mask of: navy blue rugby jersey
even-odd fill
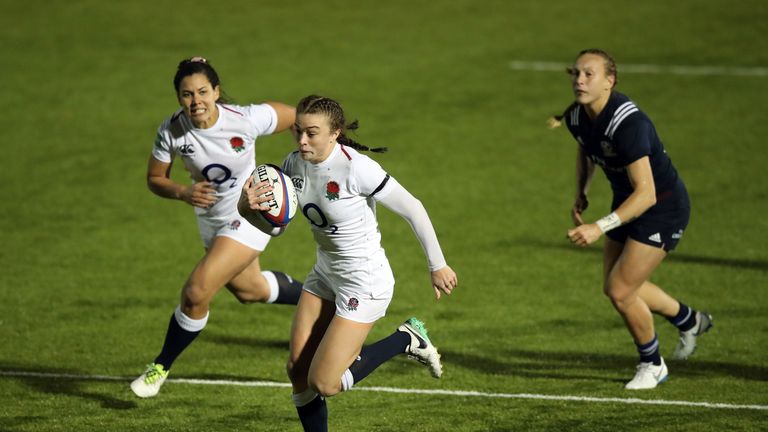
[[[588,117],[585,109],[580,104],[573,104],[563,115],[568,128],[583,150],[594,163],[602,167],[614,193],[614,209],[632,193],[633,189],[627,171],[628,165],[645,156],[649,157],[657,195],[657,207],[675,208],[688,207],[687,192],[663,146],[650,119],[625,95],[614,91],[603,110],[594,121]]]

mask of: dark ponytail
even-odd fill
[[[332,131],[339,130],[340,134],[337,140],[340,144],[347,146],[359,151],[369,151],[377,153],[382,153],[387,151],[388,147],[380,147],[370,148],[353,140],[347,136],[347,131],[353,131],[359,129],[359,122],[356,120],[349,124],[346,124],[343,110],[338,102],[329,98],[315,95],[311,95],[302,99],[297,105],[296,110],[296,114],[314,114],[321,113],[327,115],[330,121]]]
[[[346,135],[346,131],[353,131],[359,129],[359,122],[356,120],[350,124],[345,126],[345,130],[338,136],[337,141],[341,144],[353,148],[359,151],[370,151],[376,153],[383,153],[388,151],[388,147],[380,147],[370,148],[353,140]]]

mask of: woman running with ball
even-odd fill
[[[384,316],[393,294],[394,280],[387,257],[381,246],[375,208],[378,203],[400,215],[410,223],[426,255],[435,296],[438,300],[442,293],[450,294],[457,284],[456,274],[446,263],[430,220],[422,204],[373,160],[358,152],[369,149],[346,137],[347,129],[356,128],[357,124],[347,125],[341,106],[334,99],[318,96],[309,96],[299,101],[294,132],[299,148],[284,161],[284,170],[294,183],[302,212],[308,220],[317,245],[317,262],[305,281],[291,330],[290,353],[287,370],[293,386],[293,400],[305,431],[327,431],[326,398],[351,388],[384,362],[399,354],[408,354],[428,366],[434,377],[440,377],[442,370],[439,354],[430,341],[422,322],[414,318],[407,320],[391,335],[371,345],[362,346],[375,322]],[[253,210],[259,208],[261,190],[244,188]]]

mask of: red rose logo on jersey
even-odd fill
[[[334,181],[331,181],[327,183],[326,190],[326,197],[331,201],[335,200],[339,198],[339,193],[340,189],[339,184]]]
[[[358,306],[359,306],[359,300],[353,297],[351,298],[350,298],[347,304],[347,307],[348,311],[356,311]]]
[[[230,223],[230,230],[238,230],[241,224],[239,220],[235,220]]]
[[[242,138],[238,137],[234,137],[230,139],[230,143],[233,150],[237,153],[239,153],[245,149],[244,145],[244,141]]]

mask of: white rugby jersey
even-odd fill
[[[376,217],[375,198],[382,199],[393,189],[396,184],[377,162],[349,147],[336,144],[328,158],[321,163],[313,164],[303,160],[298,152],[291,153],[284,162],[283,170],[291,179],[297,192],[300,209],[310,224],[319,252],[332,259],[368,258],[381,249],[381,238]]]
[[[271,134],[277,128],[277,112],[268,104],[242,106],[218,104],[219,117],[214,125],[207,129],[195,128],[191,121],[180,109],[162,123],[158,130],[152,153],[153,157],[161,162],[170,163],[176,156],[181,157],[192,180],[196,182],[207,180],[215,186],[218,200],[210,209],[194,208],[198,217],[226,222],[230,214],[235,213],[242,186],[255,168],[255,141],[259,136]]]

